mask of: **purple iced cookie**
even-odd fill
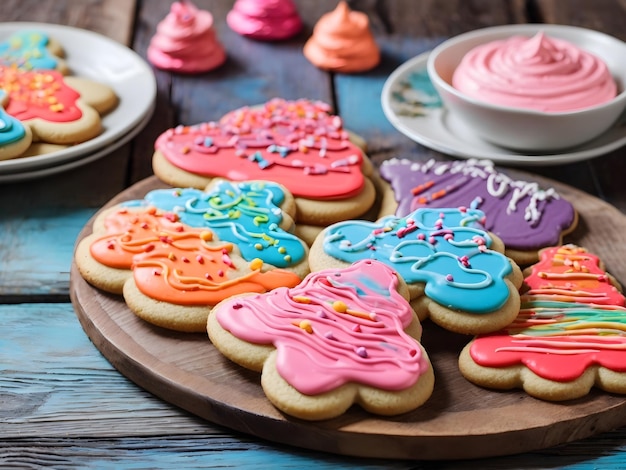
[[[390,183],[398,205],[395,215],[402,217],[421,207],[454,207],[465,206],[481,209],[486,215],[486,228],[502,239],[507,249],[526,253],[533,252],[533,257],[540,248],[561,244],[563,234],[573,229],[577,220],[576,210],[552,188],[540,188],[536,182],[515,180],[496,170],[492,161],[473,159],[449,162],[438,162],[433,160],[423,163],[402,159],[390,159],[381,165],[380,172],[383,179]]]

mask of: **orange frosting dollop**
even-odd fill
[[[380,51],[369,28],[369,18],[365,13],[351,10],[347,3],[341,0],[334,11],[324,14],[315,25],[312,35],[306,43],[303,50],[305,57],[316,66],[324,70],[348,73],[365,71],[374,68],[380,61]]]

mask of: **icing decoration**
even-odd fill
[[[93,241],[89,251],[97,261],[107,266],[120,269],[132,269],[137,287],[146,295],[154,299],[181,305],[212,305],[231,295],[249,292],[264,292],[279,286],[293,286],[300,282],[298,276],[289,271],[277,269],[261,272],[263,262],[257,259],[247,263],[233,253],[233,245],[228,243],[213,243],[213,232],[207,229],[191,228],[180,222],[175,214],[150,207],[140,211],[119,208],[106,216],[104,223],[106,234]]]
[[[546,36],[542,31],[532,37],[516,36],[479,45],[466,54],[454,72],[452,82],[454,87],[474,98],[493,104],[549,112],[573,111],[598,105],[609,101],[617,95],[617,86],[607,66],[600,58],[565,40]]]
[[[135,282],[139,290],[150,298],[179,305],[213,305],[231,296],[246,293],[260,293],[284,286],[296,286],[301,279],[291,271],[277,269],[261,272],[264,263],[257,259],[250,263],[246,269],[242,269],[243,261],[232,253],[233,244],[209,245],[210,240],[201,235],[193,238],[194,246],[190,248],[176,244],[161,243],[152,250],[145,252],[134,257],[132,269]]]
[[[49,39],[45,33],[37,31],[18,31],[0,43],[0,64],[4,66],[10,66],[19,69],[27,70],[40,69],[55,69],[58,64],[57,58],[48,51],[47,47]]]
[[[282,184],[295,196],[318,199],[339,199],[351,197],[360,193],[364,184],[364,177],[361,171],[363,157],[360,148],[351,143],[339,116],[329,114],[329,105],[318,101],[273,99],[258,108],[245,107],[232,111],[222,118],[219,123],[209,122],[191,126],[181,126],[167,130],[157,138],[155,145],[170,163],[188,172],[213,177],[223,177],[233,181],[252,180],[268,180]]]
[[[9,101],[5,109],[7,113],[21,121],[38,118],[54,122],[71,122],[81,118],[82,114],[75,101],[80,98],[80,94],[66,84],[61,73],[51,70],[22,71],[11,67],[0,66],[0,89],[4,90],[9,96]]]
[[[26,134],[25,129],[22,123],[5,112],[4,108],[0,106],[0,148],[18,141],[24,138]],[[0,102],[4,100],[5,93],[4,91],[0,90]]]
[[[352,11],[345,1],[340,1],[334,11],[324,14],[315,25],[312,35],[304,46],[303,55],[312,63],[321,69],[345,73],[366,71],[375,67],[380,61],[380,51],[369,28],[369,18],[364,12]]]
[[[391,184],[398,204],[396,215],[403,216],[421,207],[443,207],[476,206],[486,214],[485,228],[501,238],[507,249],[531,250],[558,244],[564,231],[574,223],[576,216],[573,206],[559,195],[553,188],[541,189],[537,183],[513,179],[495,169],[492,161],[472,159],[450,162],[437,162],[432,159],[425,163],[414,162],[404,159],[392,159],[381,163],[380,175]]]
[[[297,286],[290,289],[280,288],[262,295],[227,300],[214,312],[220,325],[238,338],[256,344],[273,344],[277,350],[277,371],[289,383],[303,394],[319,394],[336,388],[348,382],[356,382],[387,390],[402,390],[416,383],[429,366],[428,360],[422,353],[416,340],[403,331],[410,323],[417,320],[407,301],[397,292],[397,277],[389,267],[375,261],[363,260],[345,269],[320,271],[309,275]]]
[[[475,313],[489,313],[502,307],[509,299],[509,290],[503,279],[513,271],[507,256],[489,249],[492,241],[480,223],[485,217],[481,210],[463,208],[458,209],[419,209],[403,218],[388,216],[376,222],[360,221],[347,221],[334,224],[326,229],[323,244],[326,253],[338,259],[351,263],[361,259],[375,259],[388,265],[398,272],[408,284],[425,283],[425,294],[437,303],[454,309]]]
[[[205,227],[211,229],[220,240],[234,243],[239,247],[243,258],[249,261],[258,258],[276,267],[288,267],[300,263],[305,257],[307,252],[304,243],[294,235],[278,227],[283,220],[283,213],[279,206],[284,199],[284,194],[280,186],[271,182],[236,182],[222,181],[208,192],[190,188],[153,190],[147,193],[143,201],[135,201],[127,204],[152,206],[175,214],[180,222],[193,227]]]
[[[520,312],[516,320],[504,330],[489,335],[479,336],[470,345],[470,355],[477,364],[488,367],[505,367],[523,364],[540,377],[553,381],[566,382],[574,380],[582,375],[586,369],[595,364],[617,372],[626,372],[626,317],[625,298],[610,282],[607,273],[601,268],[598,257],[577,246],[565,245],[542,250],[540,262],[533,266],[531,274],[524,280],[530,289],[521,296],[522,303]]]
[[[212,236],[212,232],[197,228],[190,228],[181,223],[176,215],[170,212],[165,212],[152,207],[148,207],[140,211],[119,208],[108,214],[104,221],[105,234],[95,239],[90,246],[90,253],[95,260],[104,265],[119,269],[131,269],[134,256],[142,252],[153,250],[158,243],[166,243],[172,245],[193,247],[195,243],[194,239],[201,235],[207,238]]]
[[[232,30],[244,36],[259,40],[280,40],[290,38],[299,32],[303,25],[296,8],[292,0],[237,0],[225,19]]]
[[[147,52],[147,58],[152,64],[161,69],[189,73],[203,72],[211,70],[223,64],[226,59],[225,50],[217,38],[213,25],[213,17],[210,12],[198,9],[189,1],[177,1],[172,4],[169,14],[157,25],[156,33],[151,40]]]

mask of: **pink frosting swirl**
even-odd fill
[[[156,34],[152,39],[147,51],[148,60],[157,67],[162,69],[188,73],[195,73],[211,70],[221,65],[226,59],[225,51],[215,34],[212,15],[207,11],[200,10],[188,1],[172,3],[170,12],[163,21],[158,24]]]
[[[302,28],[302,22],[294,5],[291,0],[237,0],[227,16],[227,24],[236,32],[244,36],[259,40],[277,40],[286,39],[298,33]]]
[[[617,95],[617,86],[605,63],[594,55],[564,40],[548,37],[540,31],[534,37],[514,36],[504,40],[493,41],[470,50],[464,57],[454,73],[452,83],[455,88],[477,99],[494,104],[550,112],[571,111],[591,107],[609,101]]]

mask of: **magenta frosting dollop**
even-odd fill
[[[232,30],[244,36],[259,40],[266,40],[270,41],[286,39],[292,37],[302,29],[303,24],[295,6],[291,0],[237,0],[227,16],[227,23]]]

